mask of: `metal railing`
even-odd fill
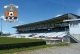
[[[73,39],[77,42],[80,43],[80,41],[74,37],[68,32],[70,31],[67,31],[67,35]]]

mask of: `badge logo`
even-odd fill
[[[5,12],[5,19],[4,20],[8,22],[14,22],[18,21],[17,15],[18,17],[18,13],[17,8],[19,7],[13,4],[10,4],[3,7],[6,9]]]

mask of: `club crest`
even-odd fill
[[[3,20],[10,22],[14,22],[18,21],[17,15],[18,17],[18,13],[17,8],[19,7],[13,4],[10,4],[3,7],[6,9],[5,12],[5,19]]]

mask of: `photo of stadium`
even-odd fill
[[[80,54],[80,8],[79,4],[80,6],[80,1],[78,0],[0,0],[0,54]]]

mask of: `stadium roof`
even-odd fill
[[[69,13],[56,17],[46,20],[35,22],[27,24],[16,26],[12,27],[14,28],[18,28],[19,27],[32,25],[37,24],[48,22],[55,21],[56,20],[69,18],[72,19],[76,19],[80,18],[80,16],[70,13]]]
[[[75,21],[80,21],[80,19],[71,19],[69,20],[65,20],[62,22],[66,22]]]

